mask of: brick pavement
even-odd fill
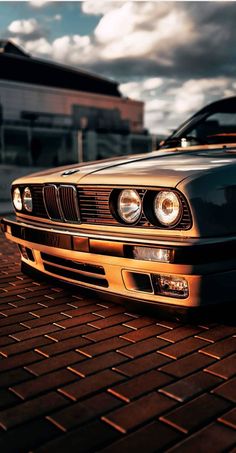
[[[82,296],[78,288],[68,289],[54,283],[36,281],[20,272],[19,256],[16,246],[8,244],[0,234],[0,451],[4,453],[82,452],[123,453],[144,451],[148,453],[161,451],[176,452],[232,452],[236,444],[236,327],[232,323],[225,324],[209,321],[202,321],[195,325],[180,324],[150,315],[132,312],[124,306]]]

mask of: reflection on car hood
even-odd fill
[[[48,182],[71,184],[98,184],[122,186],[135,184],[140,186],[147,185],[154,186],[175,187],[179,182],[188,177],[200,172],[209,172],[219,167],[236,163],[236,154],[227,152],[221,148],[219,149],[208,147],[194,147],[185,149],[179,148],[168,150],[160,150],[152,153],[93,162],[48,170],[23,178],[25,182],[31,183]]]

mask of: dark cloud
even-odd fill
[[[172,49],[168,48],[168,39],[161,53],[164,59],[166,54],[170,58],[171,64],[167,65],[163,63],[157,58],[158,50],[153,49],[152,52],[143,57],[116,58],[108,60],[98,60],[88,64],[89,69],[96,71],[102,74],[110,76],[114,75],[122,80],[127,80],[133,78],[149,76],[174,77],[181,80],[186,80],[190,77],[200,78],[205,77],[226,76],[231,77],[235,76],[236,70],[236,29],[235,25],[236,15],[236,3],[220,2],[179,2],[174,4],[172,3],[173,8],[181,9],[186,12],[189,19],[193,24],[193,28],[192,33],[197,35],[194,40],[186,41]],[[139,27],[152,33],[156,23],[144,22]],[[167,10],[163,8],[163,16]]]

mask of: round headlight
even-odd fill
[[[30,190],[29,187],[26,187],[24,190],[22,198],[23,202],[23,206],[26,211],[31,212],[32,212],[33,208],[32,195]]]
[[[125,189],[119,194],[118,201],[118,213],[121,219],[126,223],[132,224],[136,222],[139,218],[141,214],[142,208],[142,202],[137,190]]]
[[[170,191],[162,191],[157,194],[154,200],[154,211],[157,218],[160,223],[165,226],[169,226],[173,225],[177,223],[180,217],[181,211],[181,205],[178,196],[174,192]]]
[[[20,190],[18,187],[14,189],[12,197],[14,206],[16,210],[17,210],[21,211],[22,209],[22,200]]]

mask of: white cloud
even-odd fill
[[[158,61],[165,65],[171,65],[171,60],[172,54],[176,48],[187,41],[190,42],[195,39],[195,35],[192,22],[184,10],[179,9],[168,3],[144,2],[140,3],[132,2],[126,2],[120,6],[108,11],[101,19],[95,30],[95,37],[98,43],[102,44],[101,56],[105,59],[143,57],[151,60]]]
[[[30,53],[33,54],[35,54],[47,56],[52,53],[52,47],[50,43],[44,38],[39,38],[39,39],[28,41],[27,42],[24,46],[25,50]]]
[[[29,2],[33,7],[40,8],[51,1],[47,0],[29,0]]]
[[[152,77],[154,78],[150,78],[146,79],[143,83],[143,86],[145,90],[153,90],[159,88],[163,83],[163,79],[159,77]]]
[[[57,39],[53,41],[51,48],[52,57],[60,61],[66,62],[70,64],[77,65],[80,63],[81,67],[85,62],[90,60],[90,54],[91,50],[90,45],[90,37],[88,36],[72,35],[74,36],[64,36]]]
[[[187,81],[178,89],[167,92],[167,96],[173,94],[174,96],[173,109],[176,113],[185,114],[193,112],[197,110],[203,106],[206,99],[215,96],[218,98],[219,96],[224,97],[224,92],[228,87],[229,83],[229,79],[223,78],[218,78],[200,79],[196,81],[196,79],[192,79]]]
[[[145,101],[147,100],[155,94],[156,96],[158,88],[162,86],[164,82],[162,78],[156,77],[154,78],[150,78],[144,79],[140,81],[134,82],[130,82],[124,83],[120,85],[120,89],[123,94],[124,95],[128,97]]]
[[[39,29],[39,25],[36,19],[32,18],[30,19],[28,19],[16,20],[12,22],[11,23],[8,27],[8,31],[14,34],[29,35],[33,33]]]
[[[83,1],[81,7],[82,11],[86,14],[97,15],[102,15],[107,13],[123,3],[125,3],[121,1],[111,0],[96,0],[98,1],[90,0],[85,0],[87,1]]]

